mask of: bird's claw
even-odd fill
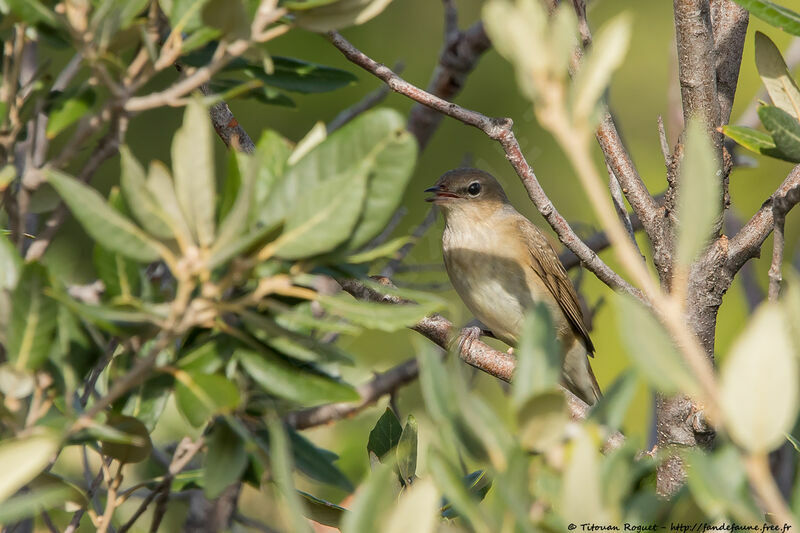
[[[462,329],[458,338],[458,347],[460,352],[469,351],[473,342],[479,340],[482,334],[482,328],[475,326],[467,327]]]

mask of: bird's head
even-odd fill
[[[456,214],[469,214],[473,216],[487,216],[508,204],[508,199],[501,186],[493,176],[486,172],[472,168],[459,168],[447,172],[441,176],[433,187],[425,190],[435,195],[425,200],[439,205],[446,217]]]

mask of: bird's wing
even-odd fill
[[[530,264],[531,267],[554,297],[573,329],[584,341],[587,350],[590,354],[594,352],[594,347],[585,324],[584,319],[575,289],[556,253],[544,235],[528,220],[520,215],[517,227],[528,244]]]

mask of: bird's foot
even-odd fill
[[[482,328],[475,326],[467,327],[462,329],[458,338],[458,347],[460,352],[469,351],[473,342],[479,340],[482,334]]]

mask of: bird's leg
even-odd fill
[[[480,339],[483,330],[477,326],[469,326],[462,329],[458,338],[458,344],[459,352],[469,351],[473,342]]]

